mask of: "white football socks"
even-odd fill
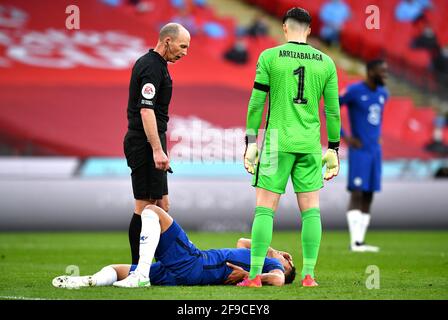
[[[92,278],[94,280],[95,286],[109,286],[113,284],[113,283],[117,281],[117,274],[114,268],[110,266],[106,266],[98,272],[93,275]]]
[[[146,278],[149,277],[150,269],[155,252],[159,242],[161,229],[158,215],[153,211],[149,209],[145,209],[141,215],[142,225],[140,237],[139,257],[139,261],[135,272]]]
[[[365,240],[365,237],[368,227],[370,223],[370,218],[371,218],[370,214],[366,213],[361,213],[360,233],[360,237],[362,244]]]
[[[361,211],[356,209],[354,210],[349,210],[347,213],[347,220],[349,228],[350,238],[350,242],[353,246],[356,242],[361,243],[362,233],[361,226],[363,218],[362,215]]]
[[[366,213],[362,213],[361,211],[356,209],[357,210],[351,210],[347,212],[347,219],[349,228],[350,236],[350,241],[353,246],[356,243],[363,243],[365,239],[366,232],[370,223],[370,214]]]

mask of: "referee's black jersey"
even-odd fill
[[[167,131],[167,124],[169,119],[168,114],[168,108],[172,94],[172,80],[169,74],[166,60],[161,57],[158,53],[152,49],[137,60],[132,70],[132,75],[130,80],[128,106],[127,110],[128,124],[128,129],[136,130],[144,132],[140,111],[141,108],[149,108],[154,110],[157,122],[158,132],[163,133]]]

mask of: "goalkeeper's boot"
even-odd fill
[[[253,279],[249,279],[249,277],[246,277],[244,280],[237,284],[237,286],[242,287],[262,287],[261,277],[262,276],[258,275]]]
[[[150,285],[150,281],[148,277],[145,277],[139,273],[135,272],[131,272],[128,277],[122,280],[114,282],[113,286],[125,288],[130,288],[149,287]]]
[[[59,276],[53,279],[52,283],[54,287],[60,288],[73,289],[78,289],[84,287],[92,287],[96,285],[96,281],[94,280],[92,276],[72,276],[62,275],[64,276]]]
[[[362,242],[363,243],[356,242],[350,246],[350,250],[353,252],[379,252],[379,247],[375,246],[367,245],[366,243]]]
[[[301,282],[303,287],[314,287],[318,286],[318,284],[309,274],[305,276],[305,277]]]

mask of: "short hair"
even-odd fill
[[[287,11],[283,18],[283,25],[289,19],[291,19],[301,24],[304,24],[310,27],[312,19],[311,16],[308,11],[302,8],[298,7],[293,7]]]
[[[159,34],[159,39],[160,41],[167,37],[172,37],[170,38],[176,39],[179,34],[180,30],[180,25],[176,23],[168,23],[161,28]]]
[[[368,72],[374,69],[384,63],[385,63],[385,60],[381,59],[375,59],[368,61],[366,64],[366,68],[367,72]]]
[[[289,273],[285,273],[285,284],[289,284],[293,282],[296,276],[296,270],[295,266],[292,266],[291,271]]]

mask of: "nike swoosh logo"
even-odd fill
[[[150,282],[148,281],[140,281],[138,282],[138,286],[142,287],[140,286],[145,286]]]

